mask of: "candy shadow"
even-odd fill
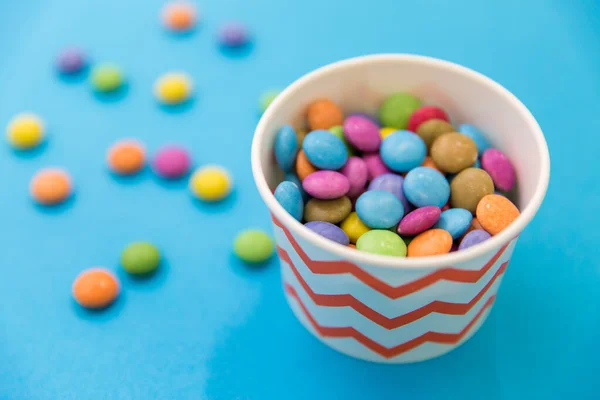
[[[115,90],[108,92],[104,92],[93,90],[94,97],[101,103],[109,104],[116,103],[124,99],[128,94],[130,90],[130,83],[123,83],[122,86]]]
[[[110,170],[109,169],[109,174],[113,180],[119,184],[124,185],[135,185],[140,183],[147,178],[149,168],[145,166],[142,170],[133,174],[129,175],[124,175],[118,174]]]
[[[213,202],[205,201],[199,199],[195,197],[192,197],[193,203],[199,211],[206,213],[226,213],[230,211],[234,206],[236,204],[238,195],[236,190],[233,190],[225,199],[218,201]]]
[[[126,301],[126,294],[122,287],[121,288],[120,293],[113,303],[103,308],[97,309],[89,309],[81,306],[71,297],[71,305],[75,314],[82,319],[97,322],[103,322],[111,320],[118,317],[124,308]]]
[[[159,103],[159,108],[163,111],[170,114],[180,114],[188,111],[196,104],[197,100],[197,95],[191,97],[185,101],[181,103],[175,104],[167,104]]]
[[[178,178],[174,179],[169,179],[161,177],[153,172],[153,181],[159,186],[164,189],[169,190],[183,190],[187,188],[189,179],[190,173]]]
[[[33,148],[29,149],[24,149],[12,148],[13,153],[18,157],[24,159],[32,159],[38,157],[41,153],[45,152],[49,145],[49,142],[46,136],[40,144]]]
[[[153,291],[163,287],[170,273],[171,267],[168,260],[164,259],[161,253],[161,260],[159,266],[155,271],[145,274],[135,275],[127,273],[122,267],[119,267],[116,273],[123,286],[130,290]]]
[[[172,30],[165,27],[163,27],[164,35],[170,39],[187,39],[197,34],[200,34],[202,30],[202,24],[196,24],[190,29],[183,31]]]
[[[84,82],[87,78],[89,74],[89,70],[90,70],[89,66],[85,66],[83,69],[75,73],[69,73],[57,72],[58,79],[63,83],[68,84],[76,84]]]
[[[38,212],[48,215],[61,215],[67,212],[72,208],[75,201],[77,197],[77,193],[72,193],[66,200],[60,203],[51,205],[40,204],[34,201],[34,205]]]
[[[261,263],[247,263],[243,261],[233,253],[230,254],[229,259],[229,264],[233,272],[237,275],[244,278],[254,277],[264,273],[270,268],[278,268],[278,259],[275,252],[274,252],[272,257],[265,261]]]
[[[231,59],[238,59],[247,57],[251,54],[255,47],[255,44],[251,41],[241,46],[228,46],[224,44],[219,44],[218,48],[220,53],[224,56]]]

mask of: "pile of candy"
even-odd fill
[[[519,216],[519,210],[503,193],[511,191],[515,185],[515,171],[509,159],[499,150],[494,148],[480,130],[465,123],[456,129],[445,111],[435,106],[423,106],[419,99],[409,93],[395,93],[388,97],[379,108],[378,117],[356,113],[345,116],[340,107],[331,100],[321,99],[310,104],[307,110],[307,125],[310,132],[296,131],[287,124],[277,132],[274,147],[275,160],[286,175],[273,194],[285,210],[311,230],[332,241],[370,253],[402,257],[418,257],[444,254],[476,245],[501,232]]]

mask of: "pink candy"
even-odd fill
[[[374,122],[367,118],[359,115],[348,116],[344,122],[343,127],[344,134],[347,140],[357,149],[364,152],[370,152],[379,150],[379,147],[381,143],[381,138],[378,126]]]
[[[393,173],[384,163],[379,153],[371,153],[369,154],[364,154],[363,159],[367,167],[368,173],[368,180],[371,181],[376,177],[380,175],[388,173]]]
[[[481,163],[482,167],[490,176],[494,184],[495,188],[504,191],[510,191],[513,187],[516,180],[516,176],[514,168],[509,160],[504,153],[497,149],[492,148],[492,149],[485,150],[481,156]]]
[[[449,122],[449,118],[445,111],[438,107],[434,106],[423,106],[412,113],[408,122],[408,130],[415,132],[418,129],[419,125],[431,119],[440,119]]]
[[[175,146],[167,146],[158,151],[158,152],[155,156],[153,162],[153,168],[156,174],[164,178],[173,179],[182,177],[188,173],[191,162],[188,152],[183,148]]]
[[[349,197],[356,197],[364,191],[368,177],[368,171],[366,163],[359,157],[354,156],[349,158],[347,162],[340,172],[348,179],[350,186],[348,193],[347,193]]]
[[[302,181],[302,185],[305,191],[312,196],[318,199],[335,199],[346,195],[350,189],[350,183],[347,177],[339,172],[328,170],[315,171],[309,175]]]
[[[432,227],[438,220],[440,218],[441,212],[440,208],[433,206],[425,206],[417,209],[407,214],[400,222],[397,229],[397,234],[410,236],[418,234]]]

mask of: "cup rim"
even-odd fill
[[[451,62],[431,57],[411,54],[375,54],[346,59],[323,66],[304,75],[292,83],[278,95],[262,116],[255,130],[251,151],[251,163],[255,183],[264,202],[277,219],[296,235],[315,246],[351,262],[369,264],[375,266],[391,268],[409,268],[413,269],[444,267],[463,263],[491,252],[517,237],[535,215],[545,196],[549,182],[550,168],[550,159],[546,140],[539,125],[529,110],[515,95],[498,83],[482,74],[471,69]],[[275,198],[268,185],[263,170],[260,156],[266,133],[266,126],[280,108],[293,94],[310,81],[334,70],[353,67],[358,65],[379,62],[403,62],[424,64],[450,70],[489,88],[506,101],[512,103],[524,118],[534,138],[540,158],[540,177],[532,197],[520,215],[508,228],[484,242],[463,250],[442,255],[409,258],[380,255],[359,251],[328,240],[307,228],[285,211]]]

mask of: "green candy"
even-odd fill
[[[356,248],[361,251],[375,254],[401,257],[405,257],[407,252],[407,248],[402,238],[395,233],[388,230],[372,230],[361,235],[356,244]]]
[[[278,90],[274,89],[266,92],[261,95],[259,102],[259,107],[261,112],[264,113],[269,106],[275,99],[279,94],[281,92]]]
[[[330,128],[329,131],[342,140],[342,141],[346,147],[348,152],[348,155],[351,156],[355,154],[354,148],[352,146],[347,140],[344,134],[343,127],[339,125],[337,125]]]
[[[233,249],[235,254],[244,262],[253,264],[266,262],[273,254],[274,250],[274,245],[270,236],[260,230],[252,229],[248,229],[238,234],[234,241]]]
[[[95,89],[100,92],[109,92],[117,90],[123,84],[123,75],[121,69],[117,65],[111,64],[103,64],[94,68],[91,74],[91,82]]]
[[[379,109],[379,118],[383,126],[388,127],[393,127],[399,129],[406,129],[411,114],[421,106],[421,101],[414,96],[407,93],[395,93],[387,98]]]
[[[152,273],[158,268],[160,261],[160,254],[157,248],[149,242],[135,242],[126,247],[121,256],[121,263],[123,267],[128,273],[136,275],[142,275]]]

